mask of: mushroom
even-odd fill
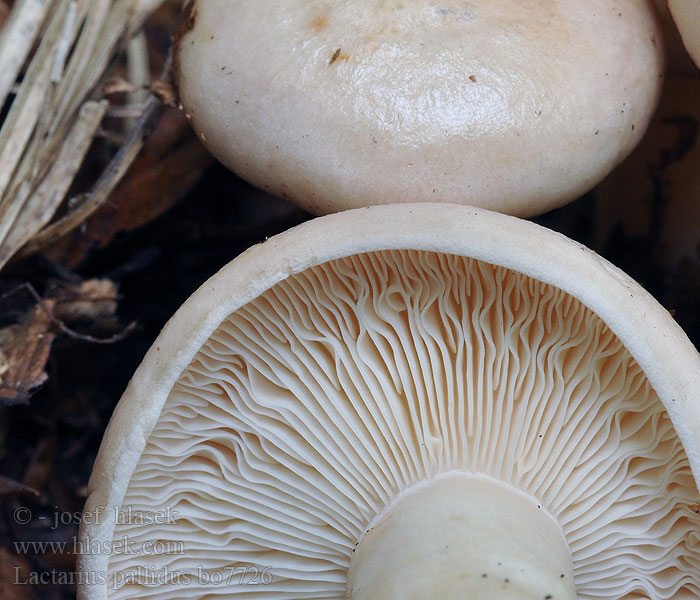
[[[311,2],[280,0],[272,11],[267,3],[224,0],[193,0],[177,47],[177,79],[182,106],[204,143],[224,164],[258,187],[296,203],[318,215],[355,207],[396,202],[435,201],[473,204],[519,216],[535,215],[573,200],[593,187],[633,148],[643,134],[656,102],[664,68],[662,35],[654,4],[645,0],[538,1],[486,0]]]
[[[680,32],[687,50],[693,59],[696,65],[700,66],[700,3],[696,0],[668,0],[668,6],[672,14],[676,24]]]
[[[398,599],[487,597],[529,599],[690,598],[700,595],[700,532],[697,478],[700,467],[700,356],[670,315],[635,282],[582,245],[528,222],[486,210],[447,204],[372,206],[313,220],[249,249],[205,283],[170,320],[142,362],[112,417],[93,470],[80,538],[82,548],[112,548],[112,553],[86,552],[79,557],[81,600],[140,598]]]

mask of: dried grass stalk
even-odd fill
[[[135,107],[119,108],[127,115],[148,113],[147,118],[129,119],[125,144],[114,156],[102,175],[79,201],[65,203],[75,178],[109,108],[103,87],[118,59],[127,56],[128,41],[139,33],[145,21],[164,0],[17,0],[0,35],[0,107],[10,105],[0,129],[0,269],[20,250],[25,254],[77,226],[104,201],[133,160],[141,146],[143,134],[159,105],[155,97],[131,96],[139,100]],[[143,72],[149,65],[132,63],[147,61],[146,53],[128,52],[129,72],[142,74],[136,87],[143,84]],[[51,222],[60,206],[68,206],[61,221]]]
[[[0,106],[4,105],[8,95],[33,45],[48,11],[50,0],[18,0],[10,18],[0,34],[0,53],[2,68],[0,72]]]

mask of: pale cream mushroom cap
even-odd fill
[[[700,2],[697,0],[668,0],[668,5],[688,51],[696,65],[700,66]]]
[[[131,552],[87,552],[79,557],[80,600],[143,598],[390,599],[483,597],[542,600],[625,598],[684,599],[700,595],[700,553],[697,476],[700,472],[700,356],[667,311],[630,278],[582,245],[531,223],[482,209],[435,203],[369,207],[316,219],[249,249],[201,286],[170,320],[138,368],[112,418],[91,477],[85,515],[103,517],[83,520],[80,543],[98,549],[122,541]],[[128,514],[169,515],[169,522],[134,522]]]
[[[202,140],[221,161],[256,186],[297,203],[313,213],[323,214],[360,206],[395,202],[438,201],[472,204],[519,216],[538,214],[568,202],[589,190],[633,148],[643,133],[655,105],[663,73],[664,51],[657,15],[651,1],[567,0],[524,2],[513,0],[452,0],[319,1],[281,0],[275,3],[232,0],[201,0],[190,3],[192,15],[177,51],[179,92],[184,106]]]

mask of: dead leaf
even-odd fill
[[[32,393],[48,379],[45,367],[55,335],[50,330],[51,320],[47,312],[53,309],[54,301],[48,300],[44,302],[44,307],[36,305],[27,313],[21,323],[0,330],[0,350],[4,359],[5,372],[0,383],[0,407],[27,403]]]

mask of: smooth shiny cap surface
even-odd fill
[[[539,214],[578,197],[596,184],[640,140],[656,102],[663,71],[662,37],[652,3],[641,0],[619,3],[608,0],[523,2],[510,0],[464,2],[460,0],[322,1],[243,2],[236,0],[200,0],[192,4],[188,31],[181,36],[178,53],[178,84],[183,105],[203,141],[221,161],[255,185],[319,214],[374,204],[419,201],[440,201],[477,205],[520,216]]]

